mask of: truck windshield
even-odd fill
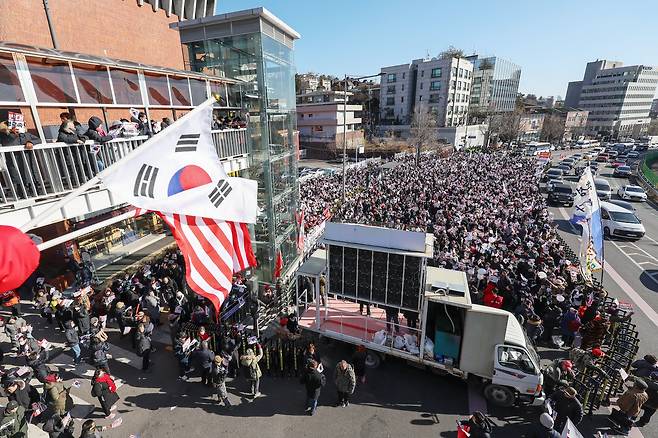
[[[527,335],[527,334],[524,329],[523,331],[526,343],[526,347],[533,362],[534,362],[535,366],[539,371],[540,367],[540,359],[530,339]]]

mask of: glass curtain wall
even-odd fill
[[[228,105],[241,108],[248,122],[247,126],[251,141],[251,164],[246,177],[258,180],[258,201],[260,213],[254,229],[254,246],[259,265],[256,271],[261,281],[271,282],[279,252],[284,262],[284,270],[297,256],[297,228],[294,220],[298,205],[297,168],[297,150],[294,140],[296,125],[294,79],[295,69],[292,49],[260,32],[221,38],[188,44],[192,69],[199,72],[243,80],[246,84],[228,87]]]

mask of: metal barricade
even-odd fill
[[[248,153],[247,131],[246,127],[241,129],[213,130],[212,132],[213,139],[217,153],[220,158],[224,158],[229,157],[246,154]]]

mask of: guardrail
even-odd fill
[[[38,144],[29,150],[22,146],[8,146],[0,147],[0,207],[23,201],[35,201],[63,195],[81,186],[109,165],[114,164],[146,141],[148,137],[144,136],[126,138],[118,138],[99,145],[89,141],[83,144],[49,143]],[[220,159],[249,154],[246,129],[233,129],[212,132],[214,144]]]

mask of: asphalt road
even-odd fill
[[[615,238],[604,240],[605,268],[603,275],[603,284],[610,294],[623,302],[632,304],[635,312],[633,319],[639,332],[640,343],[638,357],[649,353],[658,354],[658,291],[658,206],[650,202],[634,203],[639,217],[646,229],[646,236],[636,241]],[[562,236],[577,254],[579,246],[580,230],[569,223],[573,208],[550,206],[550,210],[553,214]],[[597,176],[609,180],[613,193],[613,199],[619,199],[616,193],[620,186],[634,182],[634,178],[617,178],[613,176],[613,169],[608,164],[600,163]],[[658,436],[658,424],[655,422],[642,429],[643,436]],[[581,151],[558,151],[553,154],[555,162],[560,155],[569,156]],[[574,176],[569,178],[575,187],[578,178]]]

